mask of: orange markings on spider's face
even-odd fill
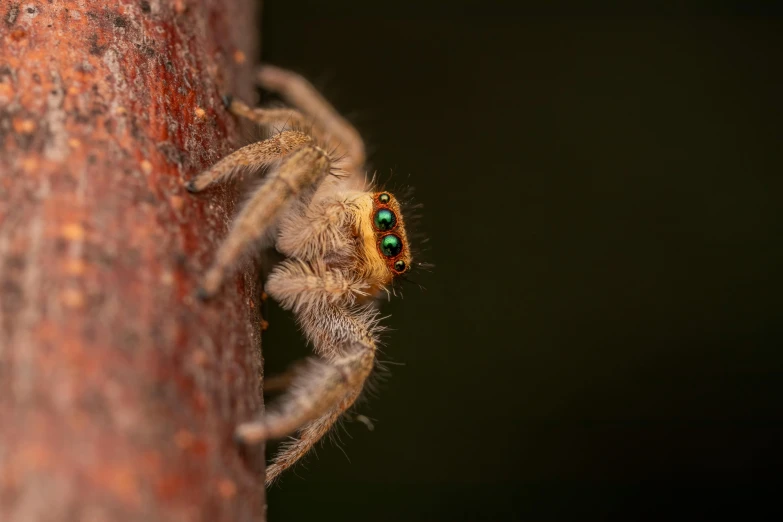
[[[389,192],[380,192],[373,195],[373,213],[372,220],[373,228],[376,234],[376,244],[379,252],[385,261],[390,271],[397,276],[406,272],[410,266],[411,258],[402,216],[399,205],[395,198]]]

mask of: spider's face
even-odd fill
[[[411,263],[410,251],[399,204],[395,198],[388,192],[378,192],[373,195],[372,224],[375,235],[377,250],[390,272],[394,275],[400,275],[408,271]]]

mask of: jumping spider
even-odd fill
[[[294,369],[288,389],[259,419],[239,425],[236,432],[239,441],[250,444],[299,432],[297,438],[285,444],[267,469],[266,481],[268,485],[303,456],[357,399],[374,365],[379,331],[378,299],[395,277],[409,271],[411,256],[399,203],[389,191],[374,191],[364,172],[365,148],[359,133],[301,76],[276,67],[263,66],[257,76],[262,87],[279,93],[297,109],[251,108],[236,99],[225,99],[231,112],[260,124],[283,130],[268,139],[238,149],[186,184],[189,192],[198,192],[243,170],[268,169],[263,181],[234,220],[233,227],[217,252],[213,266],[207,272],[199,295],[206,298],[216,293],[243,253],[260,245],[273,246],[287,257],[270,273],[264,290],[286,309],[292,310],[317,355]]]

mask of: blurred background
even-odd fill
[[[545,6],[495,1],[264,1],[263,12],[262,58],[306,75],[356,125],[370,146],[370,165],[391,188],[411,186],[424,209],[415,231],[429,239],[421,259],[436,264],[434,271],[410,276],[426,290],[410,285],[384,309],[390,329],[382,359],[393,362],[375,397],[357,410],[375,421],[373,432],[359,422],[347,422],[340,447],[327,443],[269,492],[269,520],[402,521],[648,519],[701,519],[729,513],[751,519],[780,510],[783,376],[782,126],[781,19],[746,2],[709,2],[614,9],[560,2]],[[278,373],[309,352],[290,315],[272,306],[264,348],[268,374]]]

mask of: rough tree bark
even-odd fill
[[[195,199],[183,190],[183,182],[240,144],[238,122],[228,115],[219,101],[225,91],[252,98],[252,69],[258,33],[254,27],[257,0],[1,0],[0,25],[0,521],[261,520],[265,507],[260,454],[241,458],[232,442],[233,427],[260,409],[260,291],[250,268],[214,301],[204,305],[191,297],[232,215],[235,189],[218,189]]]

